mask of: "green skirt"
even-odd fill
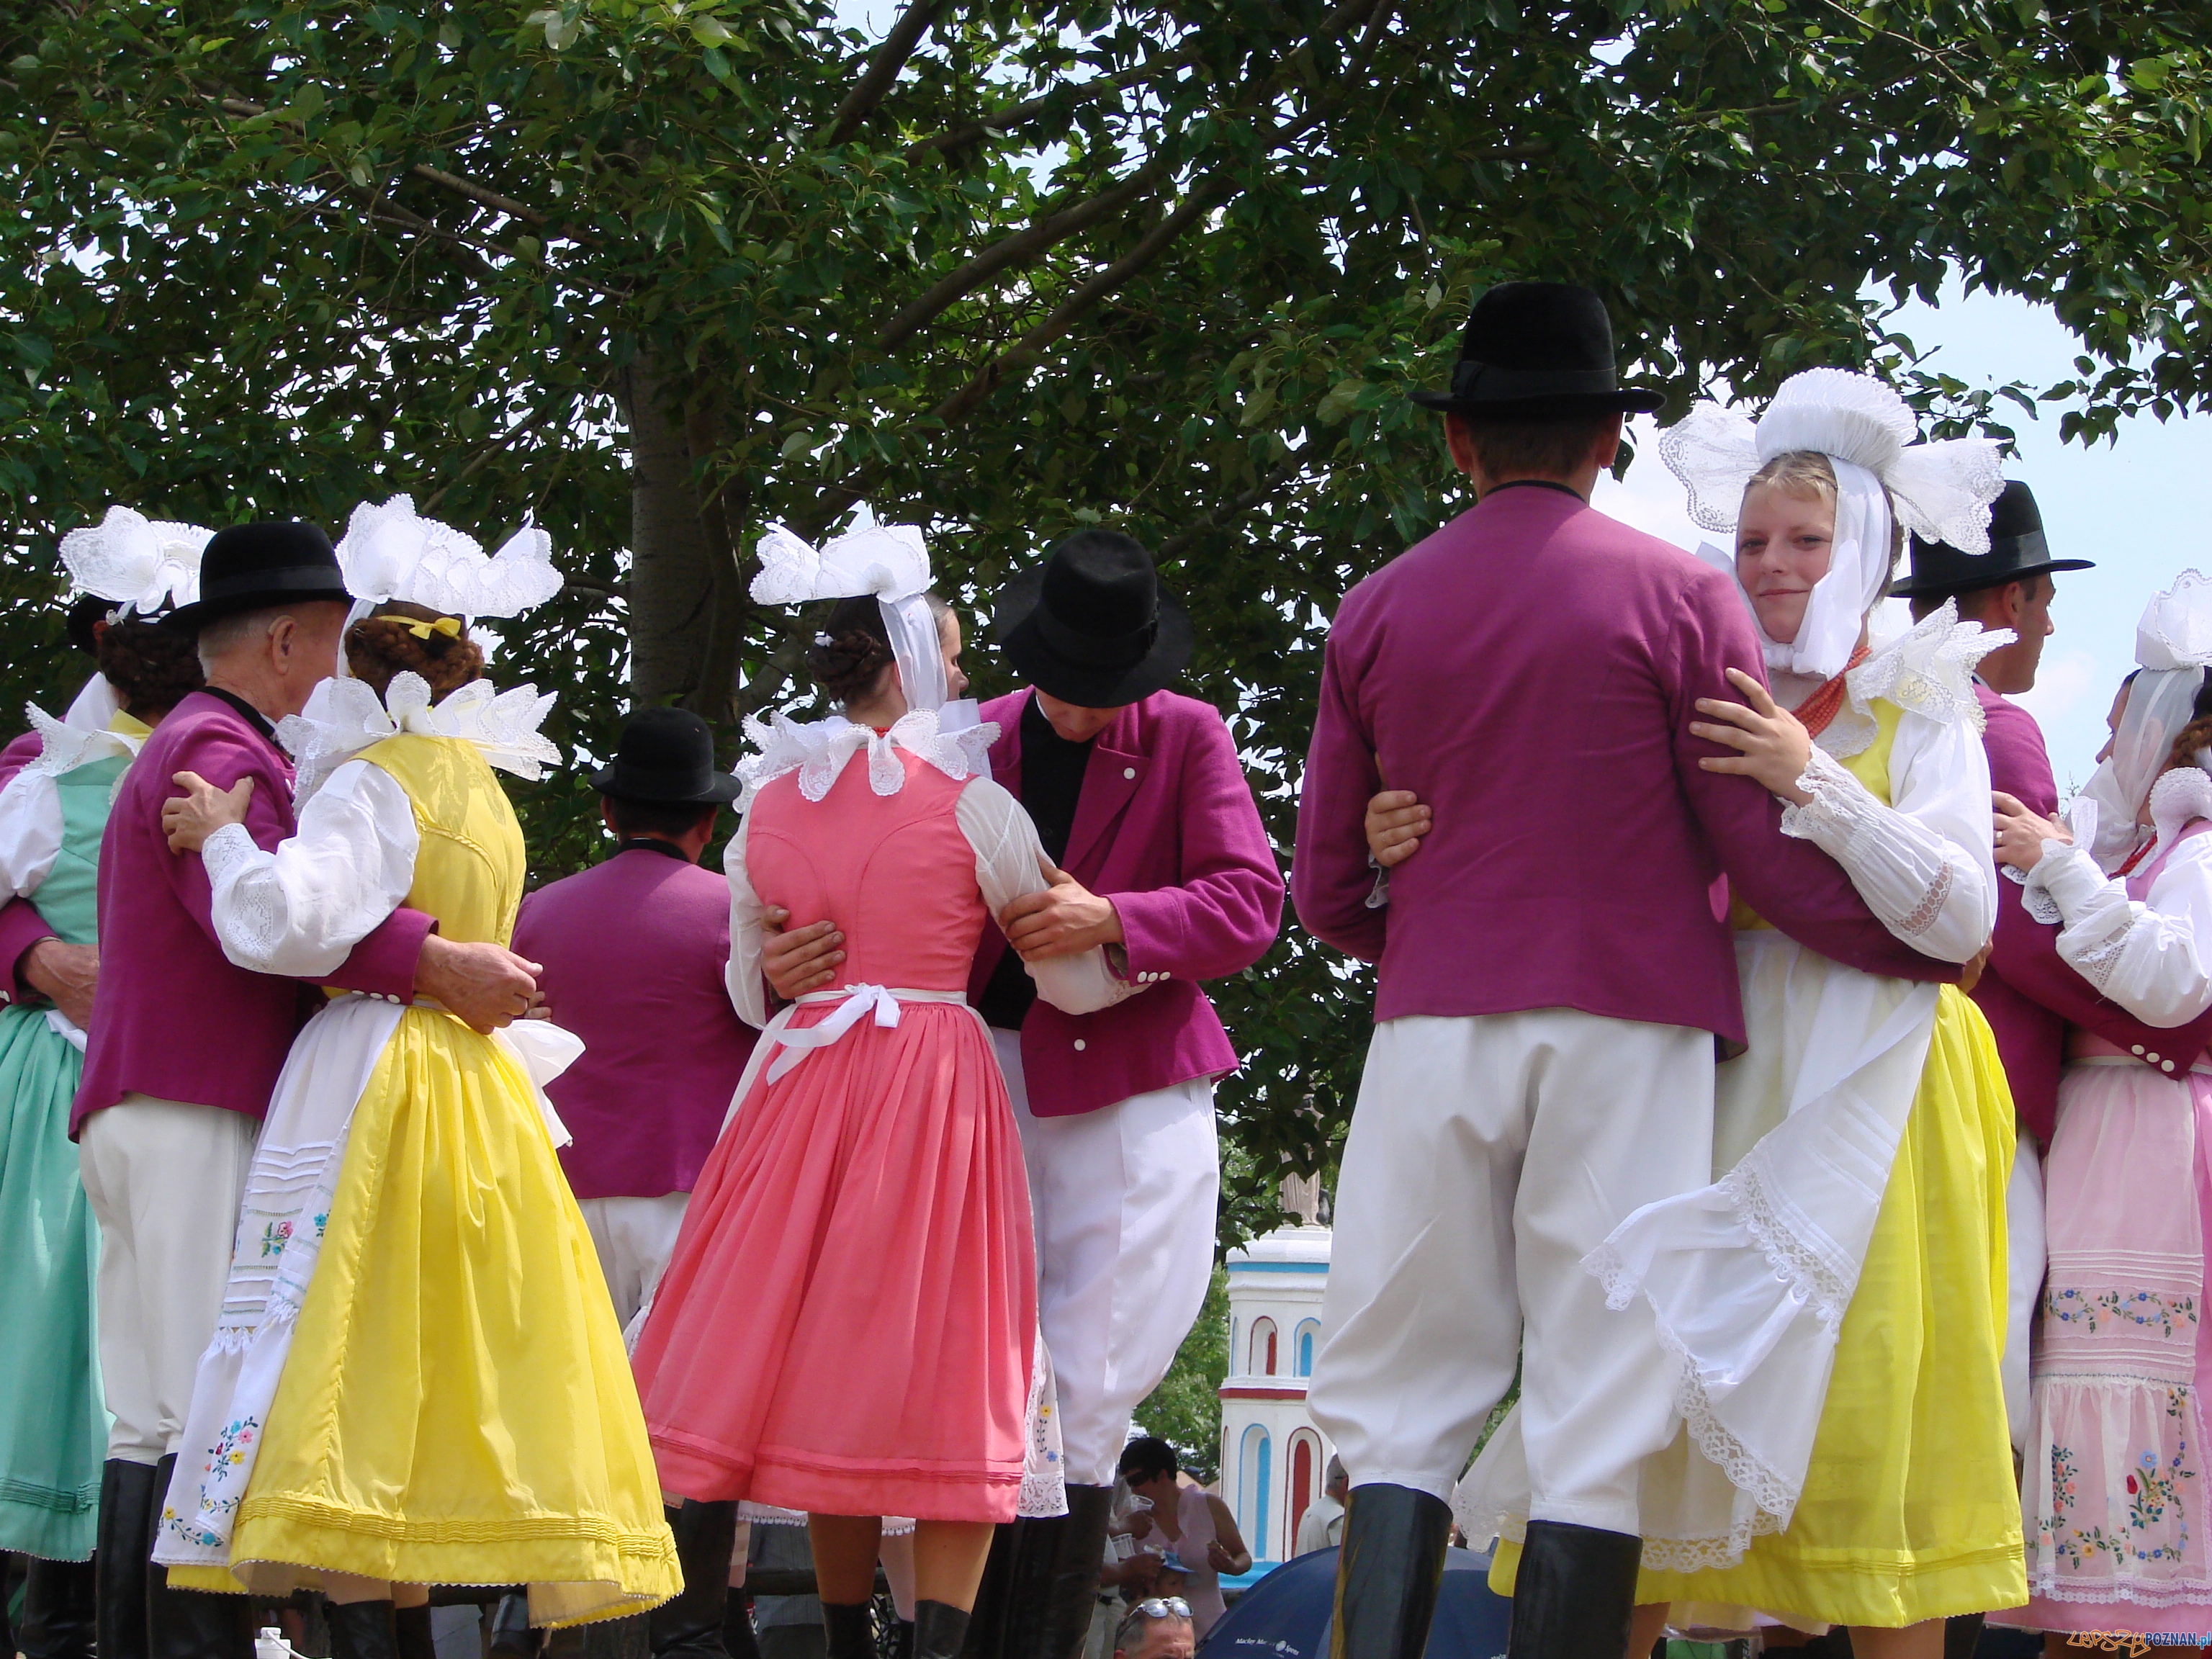
[[[0,1008],[0,1549],[56,1560],[83,1560],[93,1553],[109,1420],[102,1399],[94,1322],[98,1229],[81,1182],[77,1152],[66,1131],[82,1062],[76,1048],[48,1026],[42,1010]]]

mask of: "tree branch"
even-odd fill
[[[1298,469],[1297,461],[1285,462],[1269,471],[1259,483],[1222,507],[1203,516],[1188,529],[1160,543],[1155,556],[1163,562],[1179,556],[1203,533],[1223,527],[1273,496]]]
[[[1055,243],[1081,231],[1127,205],[1151,187],[1165,171],[1162,163],[1149,163],[1121,184],[1034,223],[989,246],[908,305],[886,326],[876,343],[879,350],[891,351],[921,331],[931,320],[1005,268],[1035,258]]]
[[[478,472],[494,456],[510,447],[515,441],[543,427],[557,411],[550,406],[505,430],[482,445],[459,471],[434,492],[420,506],[417,511],[426,515],[433,512],[453,489],[458,487]],[[593,388],[594,393],[604,386],[604,380]]]
[[[1098,76],[1073,87],[1063,87],[1002,109],[980,121],[911,143],[904,152],[908,161],[915,161],[931,150],[950,153],[976,142],[993,132],[1006,132],[1049,113],[1071,110],[1093,99],[1157,80],[1162,76],[1199,61],[1200,53],[1194,47],[1113,75]]]
[[[871,57],[860,80],[851,88],[835,115],[823,143],[833,146],[844,142],[853,135],[888,95],[899,75],[950,0],[910,0]]]

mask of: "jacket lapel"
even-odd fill
[[[1124,710],[1095,742],[1086,769],[1063,866],[1079,878],[1095,849],[1145,782],[1149,763],[1147,757],[1135,751],[1135,704]]]

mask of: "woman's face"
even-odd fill
[[[939,615],[939,636],[944,660],[948,700],[962,698],[969,683],[958,661],[963,647],[962,629],[957,614],[949,609]]]
[[[2124,682],[2119,688],[2108,712],[2107,720],[2108,736],[2106,743],[2095,757],[2096,763],[2100,764],[2111,758],[2114,751],[2118,727],[2126,709],[2131,682]]]
[[[1802,626],[1813,586],[1829,571],[1835,520],[1834,502],[1819,496],[1796,495],[1771,485],[1756,485],[1747,490],[1739,520],[1735,555],[1737,576],[1767,637],[1779,645],[1794,642]]]
[[[1133,1493],[1152,1501],[1156,1510],[1164,1505],[1171,1506],[1176,1498],[1176,1482],[1173,1472],[1163,1472],[1139,1478],[1133,1476],[1127,1477],[1127,1482]]]

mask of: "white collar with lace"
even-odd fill
[[[276,736],[296,763],[295,800],[302,804],[342,765],[376,743],[402,732],[470,742],[489,764],[532,781],[561,761],[560,750],[538,731],[556,700],[552,694],[540,696],[530,684],[501,693],[483,678],[463,685],[434,706],[426,681],[413,672],[395,675],[384,701],[363,681],[335,677],[319,684],[302,714],[286,716],[276,727]]]
[[[1984,721],[1975,690],[1975,672],[1982,658],[2017,637],[2010,629],[1987,630],[1977,623],[1959,621],[1955,599],[1947,599],[1942,606],[1845,675],[1845,704],[1816,740],[1825,751],[1839,759],[1863,753],[1880,732],[1870,704],[1881,698],[1942,725],[1964,720],[1980,731]]]
[[[105,729],[91,729],[50,716],[33,704],[25,704],[28,723],[41,738],[41,753],[21,769],[55,777],[93,762],[113,757],[135,757],[145,741],[145,733]]]
[[[778,712],[768,722],[750,715],[744,725],[746,738],[758,751],[740,760],[736,774],[744,785],[743,805],[749,806],[763,784],[795,770],[799,773],[799,791],[808,801],[822,801],[854,755],[867,752],[870,787],[880,797],[900,793],[907,774],[893,747],[905,750],[957,781],[975,775],[988,776],[988,751],[1000,730],[994,722],[982,722],[951,731],[941,730],[938,710],[910,710],[883,734],[836,714],[817,721],[794,722]]]

